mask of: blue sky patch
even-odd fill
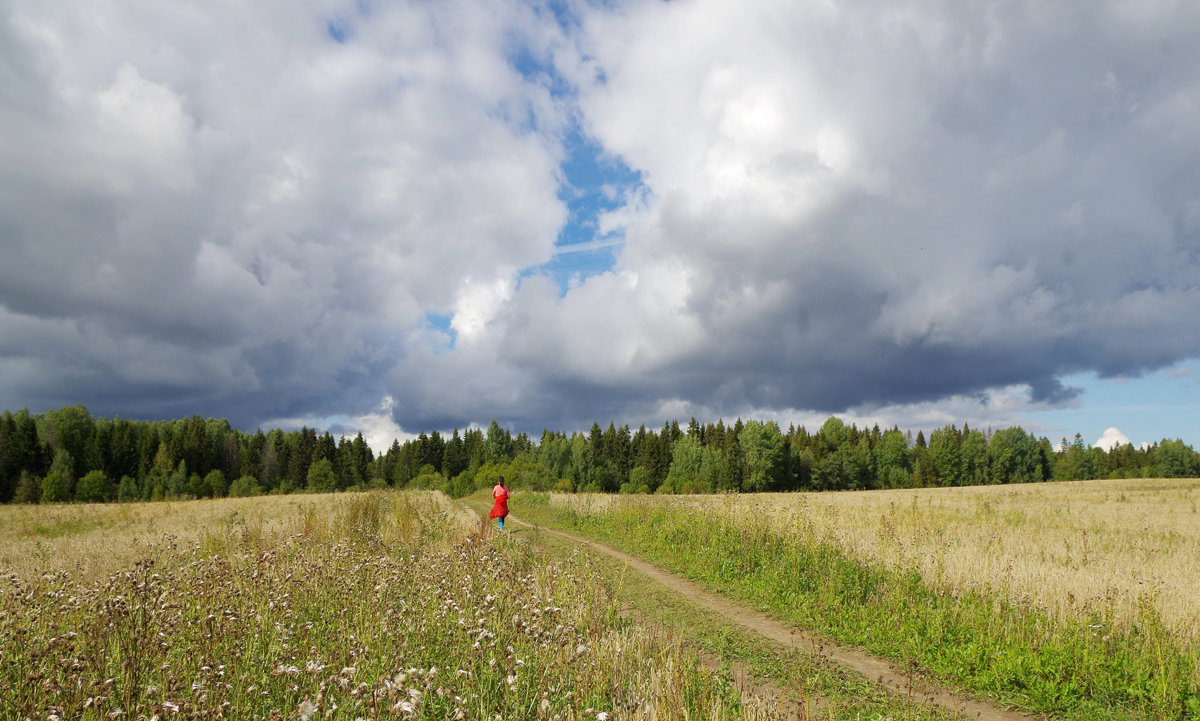
[[[558,252],[553,259],[538,270],[554,278],[564,293],[574,282],[612,269],[624,240],[619,234],[601,235],[599,227],[601,216],[624,205],[641,191],[643,185],[640,173],[633,170],[619,158],[608,153],[597,143],[576,130],[569,135],[565,142],[566,158],[561,166],[562,178],[559,197],[567,206],[568,218],[556,241]]]
[[[1097,441],[1107,427],[1114,426],[1127,434],[1135,445],[1179,438],[1193,443],[1200,434],[1200,402],[1183,400],[1200,398],[1200,374],[1186,363],[1149,373],[1139,377],[1117,378],[1101,378],[1093,372],[1081,373],[1064,378],[1063,383],[1084,388],[1083,402],[1078,406],[1035,411],[1028,414],[1047,426],[1039,435],[1046,435],[1056,446],[1064,436],[1069,442],[1078,431],[1088,445]]]
[[[599,224],[602,215],[621,207],[644,190],[643,175],[629,166],[619,157],[608,152],[576,123],[562,139],[564,159],[560,166],[561,180],[558,197],[568,208],[568,217],[556,240],[557,253],[551,261],[523,272],[522,277],[543,273],[554,279],[563,294],[577,282],[612,269],[624,240],[619,234],[600,235]],[[547,88],[553,98],[569,103],[575,91],[553,66],[522,45],[509,54],[508,62],[526,81]],[[559,25],[567,29],[575,22],[568,6],[563,3],[551,3],[549,7]]]
[[[433,328],[447,335],[449,340],[445,348],[452,349],[456,346],[457,332],[451,327],[452,315],[426,312],[426,322]]]
[[[330,21],[326,23],[326,31],[329,37],[339,44],[344,44],[346,41],[346,29],[340,21]]]

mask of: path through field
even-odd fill
[[[930,684],[899,669],[889,661],[852,649],[841,647],[817,640],[743,604],[715,594],[688,580],[670,573],[637,557],[585,537],[524,522],[509,515],[508,522],[532,528],[583,545],[617,560],[699,605],[777,643],[811,654],[823,656],[846,668],[877,681],[886,688],[919,701],[945,708],[965,719],[975,719],[979,721],[1031,721],[1034,717],[970,698]]]

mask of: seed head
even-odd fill
[[[298,710],[300,721],[309,721],[310,717],[317,711],[317,705],[310,700],[306,699],[300,703]]]

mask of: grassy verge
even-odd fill
[[[784,536],[672,510],[654,499],[608,505],[606,511],[584,514],[552,507],[545,496],[526,495],[519,498],[519,516],[602,540],[726,594],[766,609],[790,623],[934,675],[947,683],[1032,711],[1060,718],[1177,720],[1200,718],[1197,659],[1170,635],[1147,602],[1137,623],[1128,632],[1119,632],[1101,615],[1075,621],[1055,620],[1035,609],[982,593],[968,593],[957,597],[939,592],[915,573],[891,572],[848,556],[830,544],[798,535]]]
[[[880,685],[819,656],[785,648],[748,631],[726,617],[702,607],[640,574],[628,570],[624,563],[600,554],[588,554],[587,566],[603,576],[621,610],[642,626],[649,626],[699,651],[751,689],[766,684],[784,693],[774,701],[774,710],[791,718],[808,718],[835,721],[863,721],[869,719],[887,719],[891,721],[941,721],[955,717],[949,712],[885,690]],[[550,558],[567,558],[583,553],[574,542],[509,524],[514,535],[544,549]],[[521,496],[521,518],[533,522],[552,520],[543,496]],[[491,504],[485,492],[463,499],[474,511],[485,515]]]
[[[728,676],[714,673],[679,643],[622,623],[608,583],[579,560],[542,558],[507,538],[480,533],[478,523],[437,494],[351,495],[321,506],[303,505],[277,534],[232,524],[212,529],[189,546],[159,553],[95,582],[78,582],[62,571],[24,579],[11,573],[0,591],[0,717],[7,718],[418,719],[772,718],[742,703]]]

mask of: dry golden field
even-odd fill
[[[220,499],[203,501],[102,504],[0,505],[0,572],[14,573],[25,579],[49,572],[64,571],[79,582],[94,581],[145,558],[172,553],[174,548],[216,543],[234,535],[239,541],[264,543],[312,524],[337,523],[353,497],[343,493]],[[464,536],[476,522],[473,515],[437,492],[404,495],[405,502],[439,505],[438,513],[460,525]],[[399,513],[398,520],[410,517]]]
[[[1188,646],[1200,643],[1200,479],[1149,479],[861,492],[656,497],[651,501],[685,505],[702,517],[714,513],[749,526],[764,526],[782,534],[803,534],[833,543],[857,557],[897,569],[916,569],[924,578],[952,592],[970,589],[1000,593],[1009,599],[1037,606],[1058,617],[1086,618],[1093,611],[1122,627],[1137,619],[1142,603],[1152,604],[1169,630]],[[648,502],[647,498],[554,495],[550,503],[560,506]]]
[[[609,583],[578,554],[549,558],[520,540],[481,525],[477,514],[437,492],[404,491],[107,506],[5,507],[0,532],[0,719],[396,719],[543,718],[549,721],[601,721],[605,719],[780,718],[771,702],[740,697],[727,673],[707,667],[697,653],[663,634],[621,623]]]

